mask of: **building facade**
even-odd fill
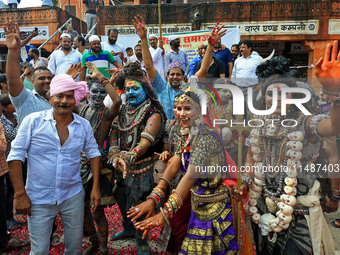
[[[327,43],[340,38],[340,2],[336,0],[285,0],[281,1],[245,1],[192,4],[165,4],[161,6],[162,32],[175,31],[182,27],[193,30],[200,30],[212,28],[217,21],[228,26],[239,26],[241,33],[241,39],[252,39],[255,43],[255,49],[265,58],[274,48],[277,55],[283,55],[292,59],[292,65],[302,67],[298,70],[317,88],[318,84],[313,73],[313,68],[308,68],[322,57]],[[135,34],[136,32],[130,20],[135,16],[143,15],[148,28],[152,27],[152,33],[158,33],[158,10],[157,5],[142,5],[134,6],[123,5],[119,6],[100,7],[98,13],[98,34],[104,35],[109,27],[117,27],[122,34]]]

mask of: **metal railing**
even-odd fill
[[[97,25],[97,23],[95,23],[91,29],[87,34],[85,38],[84,37],[85,41],[93,34],[91,34],[95,29]]]
[[[55,36],[58,32],[62,33],[62,30],[67,24],[72,22],[72,18],[71,18],[67,20],[61,27],[57,29],[55,33],[48,38],[43,44],[38,47],[39,53],[39,57],[41,54],[41,49]],[[92,32],[95,28],[96,28],[97,24],[96,22],[94,25],[86,36],[85,39],[85,41],[89,38]],[[51,53],[48,58],[49,59],[54,51],[58,50],[61,46],[62,45],[58,45]]]
[[[69,23],[72,24],[71,21],[72,23],[72,18],[69,18],[61,27],[56,30],[56,32],[51,35],[43,44],[38,47],[39,53],[40,56],[41,54],[41,49],[56,35],[57,35],[58,32],[62,33],[62,29]],[[57,49],[58,49],[59,46],[52,52],[52,53]]]

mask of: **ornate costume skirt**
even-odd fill
[[[236,234],[233,225],[232,209],[230,204],[227,202],[225,208],[220,215],[213,219],[208,221],[202,221],[198,219],[192,210],[187,234],[184,240],[179,254],[187,255],[196,254],[205,254],[203,255],[211,254],[215,255],[226,254],[236,254],[238,250],[238,246],[236,238]]]

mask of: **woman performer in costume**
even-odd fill
[[[217,134],[209,129],[206,125],[202,125],[202,120],[199,94],[194,92],[191,85],[187,91],[177,99],[177,109],[180,113],[181,126],[182,130],[182,137],[180,146],[163,176],[166,176],[161,180],[167,180],[172,172],[176,172],[179,167],[185,174],[176,188],[170,196],[164,207],[159,214],[136,224],[137,228],[145,231],[144,237],[151,228],[164,225],[165,223],[169,224],[169,220],[176,214],[183,204],[183,201],[191,190],[192,204],[192,211],[186,236],[182,244],[179,254],[195,253],[202,254],[211,254],[215,252],[221,252],[218,254],[236,254],[238,247],[232,220],[229,191],[227,187],[221,184],[225,177],[221,172],[210,175],[202,172],[197,171],[197,167],[203,169],[204,167],[217,165],[224,166],[226,159],[222,141]],[[161,183],[153,190],[150,196],[152,200],[158,203],[164,195],[164,189]]]
[[[145,214],[149,217],[153,211],[154,208],[158,205],[165,190],[181,168],[181,155],[175,155],[171,160],[170,164],[164,173],[156,188],[154,190],[147,201],[140,205],[134,208],[129,210],[129,217],[133,217],[133,221],[137,220],[140,217]],[[225,30],[221,31],[222,27],[215,26],[209,38],[207,51],[202,63],[201,69],[195,74],[199,78],[204,78],[208,70],[210,61],[212,57],[213,47],[214,41],[218,40],[225,34]],[[189,182],[185,187],[188,188],[184,198],[184,204],[170,221],[172,228],[181,218],[183,220],[188,216],[185,208],[191,204],[189,202],[190,198],[189,190],[191,186]],[[180,252],[180,247],[182,242],[181,235],[185,236],[187,228],[178,228],[178,226],[174,229],[172,229],[172,236],[175,241],[170,244],[175,246],[176,253]],[[142,40],[145,40],[146,36],[146,31],[143,19],[141,17],[141,23],[136,17],[134,24]],[[187,163],[182,169],[185,174],[188,165]],[[227,245],[225,242],[222,246],[227,250]],[[222,148],[221,153],[225,152],[222,144]],[[186,133],[183,137],[187,137],[187,131],[183,131]],[[180,108],[182,108],[183,104],[180,104]],[[189,175],[188,172],[186,177],[187,179]],[[232,219],[231,215],[227,216]],[[211,219],[207,220],[211,223]],[[204,129],[207,129],[206,125]],[[225,160],[223,164],[225,166]],[[186,226],[183,223],[182,226]],[[173,233],[175,229],[176,233]],[[170,238],[169,245],[171,240]],[[200,110],[198,110],[199,114]],[[191,155],[189,154],[185,156]]]
[[[123,215],[133,204],[135,206],[146,200],[147,194],[148,196],[154,187],[154,182],[153,171],[155,157],[154,152],[162,152],[163,145],[162,140],[166,118],[162,107],[148,81],[145,77],[140,65],[137,63],[132,63],[123,68],[123,74],[125,78],[125,86],[127,103],[121,106],[118,117],[112,124],[112,132],[110,138],[110,142],[109,161],[122,172],[123,176],[117,176],[120,182],[124,182],[126,199],[125,204],[117,201]],[[138,254],[150,254],[147,241],[142,239],[140,231],[136,231],[136,235],[138,246]]]
[[[281,111],[281,94],[286,93],[286,98],[300,98],[294,90],[297,86],[294,80],[284,74],[274,75],[268,78],[262,85],[262,93],[265,97],[266,109],[276,109],[272,115],[262,117],[263,126],[252,130],[248,142],[250,147],[246,161],[246,166],[251,166],[249,173],[242,176],[243,182],[250,184],[250,192],[249,209],[253,223],[258,254],[334,254],[334,246],[332,237],[322,211],[320,203],[320,182],[316,179],[318,171],[336,171],[337,165],[321,165],[322,170],[318,170],[318,166],[313,164],[319,153],[322,137],[334,136],[340,134],[340,113],[339,60],[340,56],[337,57],[338,42],[334,41],[331,54],[332,45],[328,44],[325,53],[325,58],[320,60],[316,65],[316,74],[323,86],[322,91],[325,99],[332,105],[329,118],[325,115],[305,115],[294,105],[286,105],[286,115],[282,116]],[[329,197],[334,200],[339,200],[339,191],[335,190]],[[278,95],[278,104],[272,100],[274,93]],[[240,191],[245,192],[246,186],[241,184]],[[332,200],[327,200],[326,206],[331,207]],[[286,127],[280,125],[285,118],[284,123]],[[274,168],[274,172],[269,170]]]

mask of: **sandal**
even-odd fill
[[[336,219],[335,220],[331,222],[332,226],[336,228],[340,228],[340,218]],[[338,223],[339,224],[336,223],[337,221]]]
[[[30,241],[24,240],[13,240],[9,242],[6,247],[5,247],[1,249],[0,250],[0,254],[2,253],[9,252],[13,250],[14,250],[25,247],[29,242]]]
[[[21,228],[21,224],[14,219],[13,218],[7,222],[7,230],[10,232],[17,230]]]

